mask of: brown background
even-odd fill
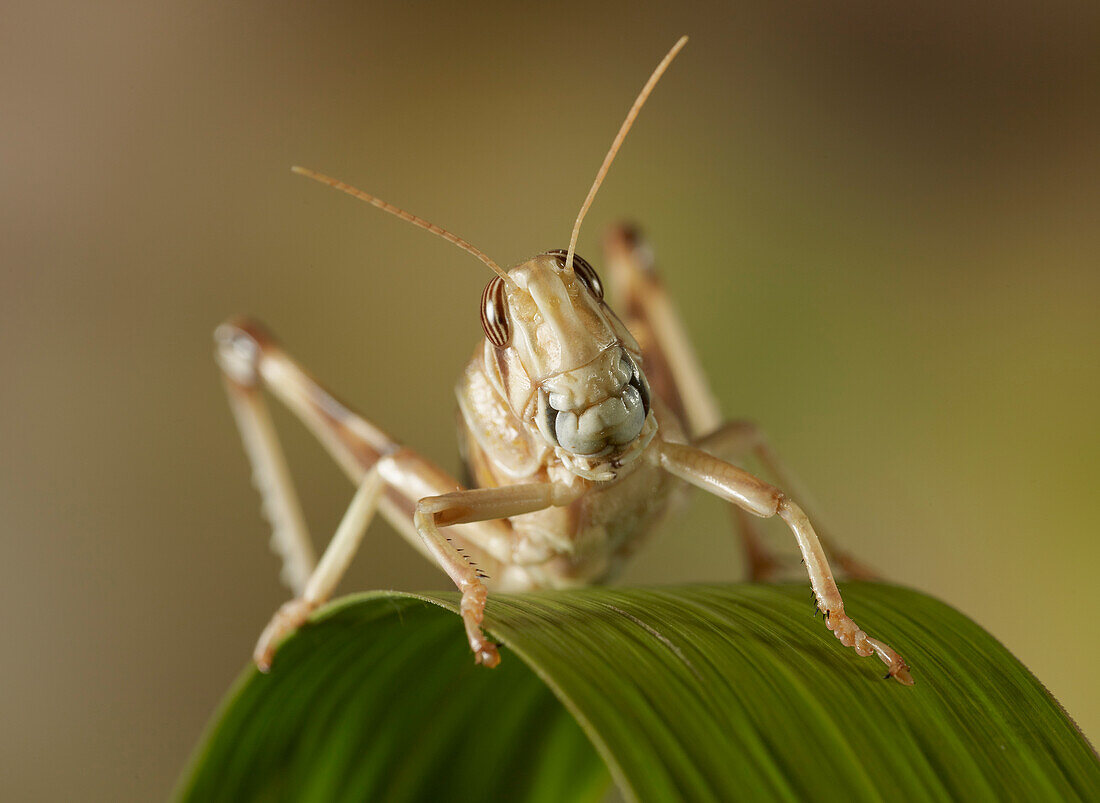
[[[654,63],[682,32],[694,38],[647,107],[592,211],[580,251],[595,257],[600,226],[627,214],[645,223],[726,411],[761,420],[848,544],[893,579],[936,594],[980,621],[1021,657],[1094,738],[1100,733],[1095,568],[1100,560],[1099,420],[1100,12],[1095,4],[946,3],[884,10],[867,4],[744,3],[679,10],[588,4],[379,5],[170,3],[6,3],[0,23],[0,330],[4,636],[0,650],[0,783],[5,799],[156,799],[165,796],[212,708],[243,663],[260,628],[285,596],[210,353],[211,328],[237,310],[259,314],[313,371],[400,438],[454,468],[451,384],[478,335],[477,303],[488,272],[452,247],[287,172],[293,162],[328,170],[463,234],[505,264],[566,243],[573,216],[623,112]],[[666,527],[628,572],[630,582],[737,579],[741,560],[719,505],[699,498],[683,524]],[[343,588],[439,588],[447,582],[381,523]],[[330,533],[352,491],[301,431],[288,426],[288,447],[317,540]]]

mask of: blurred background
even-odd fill
[[[589,215],[579,249],[598,265],[600,227],[627,215],[644,224],[726,412],[759,420],[845,544],[892,579],[944,598],[992,631],[1032,669],[1093,739],[1100,737],[1095,568],[1100,560],[1100,5],[1085,3],[796,4],[757,1],[652,9],[644,4],[531,4],[5,3],[0,28],[0,420],[4,638],[0,650],[0,785],[11,800],[163,798],[273,609],[287,597],[212,358],[211,330],[232,312],[257,314],[317,376],[400,439],[455,470],[452,385],[479,335],[478,300],[489,273],[467,255],[409,226],[288,173],[292,163],[323,169],[456,231],[506,265],[567,242],[572,220],[624,112],[655,63],[682,32],[693,38],[646,107]],[[624,581],[735,580],[744,568],[721,505],[700,497],[642,551]],[[353,490],[303,431],[280,413],[287,449],[317,542],[331,534]],[[447,588],[448,581],[379,521],[342,590]]]

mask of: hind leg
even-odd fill
[[[684,325],[657,273],[652,252],[636,228],[620,225],[609,230],[604,241],[606,261],[610,274],[610,285],[625,324],[641,345],[647,374],[654,392],[685,422],[692,443],[710,453],[735,463],[749,455],[756,456],[774,482],[805,499],[790,473],[785,470],[758,427],[747,421],[725,421]],[[754,520],[734,504],[731,511],[752,581],[771,580],[781,564],[766,545]],[[850,576],[862,578],[875,576],[871,570],[834,546],[831,538],[820,536],[821,542],[838,567]]]
[[[378,469],[387,458],[383,458],[369,469],[347,509],[320,562],[314,569],[302,589],[296,589],[296,596],[279,608],[263,631],[254,650],[253,658],[258,668],[265,672],[269,670],[276,648],[283,638],[303,624],[312,612],[329,598],[349,565],[375,512],[384,485]]]
[[[484,571],[494,572],[500,560],[510,558],[511,528],[507,521],[479,519],[447,533],[448,549],[441,549],[421,535],[414,520],[419,499],[462,491],[459,483],[428,460],[401,445],[341,403],[292,360],[258,323],[236,318],[216,330],[217,357],[267,515],[273,525],[273,547],[284,558],[283,576],[296,596],[275,614],[255,654],[259,665],[268,664],[278,639],[301,624],[335,589],[376,509],[418,550],[452,576],[467,577],[472,588],[483,587]],[[319,439],[359,490],[320,562],[316,563],[292,482],[261,392],[266,389],[285,404]]]

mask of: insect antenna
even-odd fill
[[[565,265],[566,272],[571,273],[573,269],[573,258],[581,224],[613,160],[642,107],[661,77],[675,57],[688,41],[686,34],[680,38],[656,67],[629,110],[600,168],[576,219],[572,232]]]
[[[511,287],[515,283],[502,268],[486,254],[465,240],[435,224],[335,178],[301,166],[292,166],[291,171],[343,192],[368,203],[403,220],[428,231],[457,246],[468,253],[476,257],[503,279]]]

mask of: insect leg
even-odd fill
[[[258,390],[266,387],[291,410],[319,440],[355,486],[361,483],[367,471],[383,456],[391,457],[391,466],[385,470],[387,488],[378,506],[382,515],[417,548],[423,548],[412,519],[416,501],[425,496],[444,493],[462,488],[456,479],[416,452],[403,446],[382,430],[338,400],[292,359],[259,322],[239,317],[224,324],[215,333],[219,359],[232,389],[249,390],[256,397],[255,406],[263,405]],[[462,529],[470,538],[495,551],[509,535],[507,525],[491,522]]]
[[[798,542],[819,609],[825,616],[827,626],[845,646],[851,647],[861,656],[877,655],[889,668],[889,675],[908,686],[913,682],[906,664],[899,654],[883,642],[868,636],[845,611],[843,602],[821,543],[803,510],[778,489],[737,467],[693,446],[664,442],[659,445],[660,463],[665,470],[758,516],[768,518],[777,515],[787,524]]]
[[[604,238],[605,261],[609,271],[609,286],[625,324],[642,349],[646,375],[655,396],[660,399],[685,423],[691,440],[712,432],[722,425],[723,417],[684,325],[656,270],[652,249],[634,226],[620,224],[609,229]],[[731,506],[731,512],[753,582],[770,579],[781,564],[765,545],[758,527],[739,507]],[[720,455],[736,461],[738,455]]]
[[[258,667],[265,672],[269,669],[278,643],[285,636],[302,625],[311,613],[329,598],[350,563],[375,512],[384,484],[378,468],[386,458],[381,459],[366,474],[319,563],[298,596],[281,606],[262,633],[256,646],[253,657]]]
[[[379,512],[417,549],[430,556],[412,521],[417,499],[461,489],[457,481],[433,463],[401,445],[377,427],[341,403],[286,354],[271,335],[256,321],[240,318],[224,323],[215,333],[218,361],[222,368],[233,409],[236,414],[268,517],[273,523],[275,549],[284,557],[284,577],[297,596],[302,594],[314,568],[313,551],[279,443],[261,392],[266,388],[281,401],[315,434],[354,484],[361,484],[367,474],[383,457],[388,458],[379,469],[385,482],[378,504]],[[506,522],[488,521],[462,527],[461,536],[469,548],[497,555],[509,555],[510,526]]]
[[[724,423],[712,432],[694,441],[694,445],[715,456],[738,464],[743,457],[751,454],[756,457],[770,479],[800,499],[807,499],[802,486],[784,466],[769,444],[765,435],[756,423],[748,420],[735,420]],[[835,546],[835,540],[823,531],[819,523],[817,527],[819,539],[828,557],[851,579],[875,579],[878,575],[870,568],[845,551]],[[819,521],[819,515],[813,514],[814,521]]]
[[[261,391],[262,380],[258,370],[260,354],[258,342],[250,338],[232,336],[230,325],[222,325],[215,334],[218,345],[216,357],[221,369],[230,404],[252,468],[254,484],[261,495],[262,509],[272,528],[271,547],[282,559],[281,579],[296,594],[300,594],[315,565],[315,553],[280,443]]]
[[[566,487],[545,482],[460,491],[421,499],[416,506],[415,524],[427,548],[436,561],[448,574],[462,593],[460,611],[464,622],[469,643],[477,663],[492,667],[500,663],[496,645],[487,640],[480,627],[488,592],[481,572],[470,564],[456,548],[453,541],[441,532],[440,527],[516,516],[570,503],[576,494]]]
[[[688,426],[688,435],[693,438],[714,430],[722,421],[721,413],[683,323],[656,270],[653,252],[636,227],[620,224],[609,229],[604,236],[605,263],[608,270],[610,292],[626,326],[641,346],[646,375],[654,395],[661,399]]]

